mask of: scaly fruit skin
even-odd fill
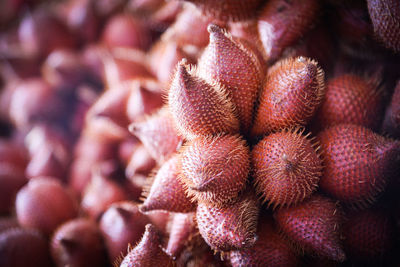
[[[218,82],[225,86],[236,107],[241,124],[241,128],[244,133],[248,132],[251,126],[253,118],[253,111],[256,100],[264,75],[264,68],[257,55],[241,43],[239,39],[234,39],[220,27],[214,24],[210,24],[207,29],[210,33],[210,42],[199,59],[198,66],[199,76],[203,78],[209,83]]]
[[[375,34],[381,39],[386,47],[391,49],[396,52],[400,52],[400,34],[399,36],[400,28],[400,2],[396,0],[367,0],[368,8],[373,26]]]
[[[235,201],[224,206],[215,206],[209,203],[199,202],[197,207],[196,218],[200,234],[209,246],[215,251],[225,251],[241,249],[251,247],[255,242],[257,238],[256,233],[259,209],[257,200],[252,192],[250,191],[245,193]]]
[[[173,212],[186,212],[195,211],[197,205],[186,196],[184,186],[178,177],[180,172],[180,159],[179,155],[174,155],[162,165],[153,179],[152,178],[150,188],[144,190],[144,194],[146,197],[143,204],[141,204],[140,209],[141,212],[147,212],[155,210],[161,210]]]
[[[324,78],[324,72],[314,60],[303,57],[285,59],[277,63],[270,68],[259,98],[259,105],[256,112],[256,115],[252,131],[252,136],[258,136],[289,127],[305,125],[311,119],[320,103],[325,93]]]
[[[213,0],[184,0],[186,1],[194,3],[206,16],[216,20],[224,22],[231,21],[239,21],[246,20],[252,18],[257,14],[257,10],[261,7],[264,1],[262,0],[248,0],[244,1],[232,0],[221,0],[217,1]]]
[[[320,178],[322,174],[322,161],[316,151],[315,144],[305,136],[302,135],[304,131],[294,130],[287,130],[269,135],[260,141],[252,150],[252,164],[254,173],[254,178],[257,192],[262,196],[264,200],[269,202],[269,205],[278,206],[286,206],[296,204],[308,197],[316,190]]]
[[[356,259],[363,262],[380,261],[384,260],[386,255],[390,251],[394,244],[395,229],[394,224],[389,215],[382,211],[376,210],[364,210],[348,215],[348,219],[343,226],[344,243],[346,252],[352,259]]]
[[[159,111],[149,116],[143,121],[134,123],[129,126],[129,131],[139,138],[143,144],[148,150],[149,152],[158,163],[162,163],[178,150],[183,141],[182,137],[178,133],[175,127],[174,121],[167,108],[161,108]]]
[[[292,250],[290,246],[278,233],[273,224],[272,218],[260,219],[257,232],[258,238],[254,246],[248,249],[236,250],[230,252],[229,255],[230,262],[233,267],[239,267],[243,266],[250,267],[261,267],[265,266],[278,267],[293,267],[298,266],[299,262],[298,258]]]
[[[395,164],[399,161],[398,157],[400,150],[400,142],[388,139],[381,136],[364,127],[350,124],[341,124],[329,128],[325,130],[318,135],[325,166],[323,174],[320,181],[320,188],[342,202],[352,205],[359,206],[364,206],[367,202],[371,202],[384,188],[387,181],[390,177]]]
[[[188,139],[192,139],[198,136],[215,135],[221,133],[229,133],[233,134],[239,132],[239,121],[235,113],[235,108],[224,87],[215,82],[209,83],[197,76],[195,68],[187,65],[185,59],[178,63],[169,91],[168,96],[169,107],[177,127],[181,134]]]
[[[179,176],[181,180],[187,188],[188,195],[194,199],[199,201],[211,203],[215,205],[223,204],[236,197],[239,193],[245,187],[250,168],[250,152],[245,142],[240,136],[236,135],[232,136],[231,135],[213,137],[199,138],[193,140],[187,144],[181,152],[181,175]]]
[[[316,255],[334,260],[340,262],[344,261],[346,257],[341,245],[340,238],[339,227],[341,223],[341,213],[334,201],[328,198],[318,195],[313,195],[311,198],[294,207],[279,209],[275,214],[275,219],[285,235],[300,249]]]
[[[284,49],[294,44],[312,25],[315,21],[319,10],[319,4],[317,0],[296,0],[292,1],[278,0],[270,0],[265,5],[258,19],[258,32],[266,54],[269,60],[273,61],[279,58]]]
[[[323,129],[333,125],[336,125],[342,123],[348,123],[360,125],[373,129],[378,129],[383,115],[383,104],[384,104],[381,92],[377,88],[376,84],[373,82],[354,74],[345,74],[332,79],[327,82],[325,97],[320,108],[317,113],[317,126]]]
[[[165,252],[175,258],[179,256],[182,251],[187,247],[189,243],[193,242],[194,236],[199,238],[197,226],[195,219],[196,213],[189,213],[185,214],[181,213],[175,213],[170,223],[170,232],[167,246]]]
[[[174,266],[172,259],[161,249],[160,237],[157,229],[152,224],[147,224],[145,232],[140,242],[131,250],[127,254],[120,265],[120,267],[134,267],[138,266],[142,267],[163,266],[170,267]]]

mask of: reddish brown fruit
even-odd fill
[[[35,228],[48,235],[52,233],[61,223],[73,218],[77,215],[77,204],[68,191],[58,182],[53,178],[37,178],[32,180],[18,192],[16,200],[16,212],[20,226]]]
[[[378,262],[383,261],[390,251],[394,244],[395,228],[390,216],[384,212],[375,210],[366,210],[349,215],[347,220],[343,227],[344,243],[346,251],[353,259],[364,262]]]
[[[322,103],[321,107],[318,111],[316,119],[317,126],[323,129],[336,124],[344,123],[348,123],[360,125],[373,129],[378,129],[383,115],[383,103],[384,105],[382,94],[377,88],[375,83],[354,74],[346,74],[334,78],[328,81],[326,87],[325,97]]]
[[[400,142],[391,140],[379,135],[364,127],[350,124],[343,124],[331,127],[320,133],[318,137],[320,143],[325,165],[323,176],[321,177],[320,184],[321,189],[328,193],[337,199],[348,204],[358,206],[363,206],[374,199],[384,188],[386,183],[390,177],[395,165],[399,161],[398,157],[400,152]]]
[[[161,162],[165,161],[165,160],[179,149],[183,141],[175,129],[175,125],[172,117],[166,108],[162,108],[156,113],[150,116],[146,117],[143,121],[131,124],[129,127],[129,131],[139,138],[143,144],[148,150],[156,161]]]
[[[181,152],[181,156],[182,172],[180,178],[187,188],[187,192],[189,196],[196,200],[209,203],[216,205],[225,203],[238,195],[240,191],[244,189],[248,176],[250,168],[250,152],[245,142],[240,136],[222,136],[193,139]]]
[[[186,214],[176,213],[170,222],[170,232],[168,242],[166,249],[166,253],[173,257],[173,258],[177,258],[185,247],[187,247],[188,243],[193,242],[194,236],[199,236],[195,220],[195,213],[190,213]]]
[[[105,250],[100,232],[95,222],[88,219],[81,218],[81,219],[72,220],[64,224],[57,229],[52,238],[51,245],[51,251],[53,258],[58,266],[105,266],[106,262],[106,259],[104,255]]]
[[[318,195],[314,195],[309,199],[294,207],[284,208],[278,210],[275,214],[275,219],[285,235],[300,249],[313,254],[340,262],[345,260],[346,257],[341,245],[339,227],[342,219],[340,211],[334,201]]]
[[[291,58],[280,61],[270,68],[262,90],[260,95],[259,104],[256,114],[252,131],[252,135],[256,136],[265,134],[285,128],[300,125],[304,125],[312,118],[324,95],[324,72],[315,61],[302,57],[297,58]]]
[[[251,192],[244,194],[233,202],[221,207],[210,204],[209,203],[199,202],[197,209],[196,216],[199,232],[208,245],[215,251],[226,251],[247,248],[253,246],[257,239],[256,233],[259,208],[256,198]]]
[[[18,221],[16,217],[0,217],[0,233],[9,229],[18,227]]]
[[[210,40],[209,44],[198,61],[198,66],[199,76],[203,78],[210,83],[218,82],[227,88],[228,92],[236,106],[241,124],[242,129],[245,133],[250,129],[253,118],[253,111],[256,100],[264,75],[264,68],[257,55],[243,45],[240,40],[234,39],[220,27],[214,24],[210,24],[207,29],[210,33]]]
[[[316,144],[306,137],[310,135],[303,136],[303,131],[295,130],[290,130],[272,134],[266,137],[255,146],[252,151],[252,157],[254,176],[257,192],[262,195],[265,201],[268,201],[269,205],[278,206],[287,206],[299,203],[309,196],[316,190],[320,178],[322,174],[322,162],[316,150]]]
[[[160,236],[156,228],[152,224],[147,224],[145,232],[140,242],[131,250],[128,253],[123,260],[120,266],[123,267],[146,266],[164,266],[166,267],[175,265],[172,260],[161,248],[160,240]]]
[[[319,9],[319,2],[316,0],[296,0],[292,1],[278,0],[271,0],[266,3],[258,19],[258,32],[267,56],[271,61],[278,59],[282,53],[284,49],[292,45],[305,33],[311,28],[317,17]]]
[[[208,0],[186,0],[186,1],[194,3],[198,9],[199,9],[207,16],[211,18],[216,20],[225,22],[230,21],[237,21],[246,20],[252,18],[256,16],[259,9],[263,4],[263,0],[249,0],[245,1],[229,0],[222,0],[218,1]]]
[[[273,224],[272,218],[260,220],[257,233],[258,238],[254,246],[247,249],[231,251],[229,256],[232,267],[248,266],[257,267],[269,266],[278,267],[294,267],[299,265],[299,259],[292,250],[287,241],[284,240],[278,233]]]
[[[155,175],[150,181],[149,188],[145,188],[143,194],[146,198],[140,208],[140,212],[147,212],[155,210],[163,210],[171,212],[189,212],[195,210],[196,206],[186,195],[184,186],[178,178],[180,171],[180,159],[179,155],[174,155],[162,165]]]
[[[146,26],[133,16],[126,14],[118,14],[111,18],[107,23],[104,30],[102,38],[106,45],[112,47],[119,46],[135,48],[144,49],[148,47],[151,38],[149,30]]]
[[[139,144],[135,149],[131,155],[128,163],[125,170],[125,173],[128,179],[132,177],[136,174],[142,174],[147,176],[156,165],[155,161],[146,148],[141,144]]]
[[[391,49],[396,52],[400,52],[400,38],[399,34],[400,30],[400,2],[396,0],[367,0],[368,8],[371,19],[374,29],[375,33],[384,44],[387,47]]]
[[[97,166],[93,170],[93,175],[90,183],[88,184],[82,197],[81,204],[82,209],[91,217],[97,220],[101,214],[113,203],[121,201],[128,199],[127,192],[119,184],[112,180],[108,173],[114,171],[115,166],[113,162],[104,162]]]
[[[182,60],[177,67],[168,94],[169,108],[177,126],[182,135],[189,139],[193,139],[197,136],[201,136],[214,135],[222,133],[237,133],[239,130],[239,121],[235,114],[234,106],[224,87],[215,82],[209,83],[197,76],[196,69],[187,65],[186,60]]]
[[[386,111],[385,118],[383,124],[383,129],[386,133],[387,132],[395,137],[400,138],[400,80],[399,80],[394,90],[390,104]]]
[[[38,267],[48,267],[53,266],[50,258],[47,241],[38,231],[31,229],[13,228],[0,233],[0,266],[4,266],[23,267],[27,266]]]
[[[138,205],[132,202],[119,202],[110,206],[101,218],[99,226],[103,236],[109,257],[112,263],[122,255],[125,255],[128,244],[136,244],[140,239],[145,230],[145,226],[149,221],[147,217],[141,213],[139,211]]]
[[[11,164],[7,162],[0,161],[0,214],[11,212],[15,198],[18,191],[27,181],[27,180],[22,170],[18,167]]]

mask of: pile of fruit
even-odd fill
[[[400,50],[400,2],[396,0],[129,0],[68,0],[64,1],[4,0],[0,7],[0,266],[351,266],[400,266],[400,260]]]

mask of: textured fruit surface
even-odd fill
[[[234,106],[224,87],[215,82],[209,84],[201,78],[197,77],[196,69],[187,65],[186,60],[182,60],[177,66],[168,94],[169,108],[179,130],[186,138],[191,139],[197,136],[214,135],[220,133],[234,133],[239,132],[239,121],[235,114]]]
[[[88,219],[80,218],[81,219],[72,220],[64,224],[57,229],[54,234],[51,241],[51,252],[54,259],[58,266],[105,266],[106,262],[106,259],[104,255],[105,250],[101,234],[95,222]]]
[[[360,125],[373,129],[377,129],[380,125],[383,113],[383,100],[381,92],[377,89],[375,84],[360,76],[352,74],[346,74],[333,78],[327,82],[325,96],[320,108],[317,113],[317,122],[319,127],[323,128],[342,123],[348,123]]]
[[[129,131],[139,138],[143,144],[148,150],[151,154],[159,163],[164,161],[181,146],[182,139],[177,133],[173,119],[167,109],[163,108],[156,113],[149,116],[143,121],[131,124],[129,127]]]
[[[145,230],[145,226],[150,220],[143,214],[139,212],[139,209],[137,204],[129,202],[119,202],[110,206],[102,216],[99,224],[110,260],[114,262],[119,257],[125,254],[129,244],[134,245],[140,240]]]
[[[22,267],[26,266],[39,267],[47,267],[52,265],[48,249],[48,245],[46,239],[37,231],[33,229],[12,228],[5,231],[0,234],[0,266],[5,266]]]
[[[275,60],[279,58],[284,49],[293,44],[310,28],[315,21],[317,17],[319,9],[319,4],[317,0],[296,0],[292,1],[280,0],[271,0],[266,3],[258,18],[258,31],[267,57],[271,60]]]
[[[235,249],[241,249],[253,246],[257,238],[256,235],[259,207],[255,196],[249,193],[243,195],[234,202],[221,207],[215,206],[208,203],[199,202],[197,207],[196,218],[200,234],[209,246],[216,251],[227,251]]]
[[[299,262],[298,258],[291,248],[287,241],[282,238],[278,233],[277,229],[275,229],[272,218],[260,219],[257,232],[258,238],[254,246],[247,249],[231,251],[229,254],[232,267],[239,267],[243,266],[260,267],[266,266],[279,267],[293,267],[298,266]]]
[[[316,255],[320,257],[328,258],[339,262],[344,261],[346,257],[341,245],[339,228],[342,220],[340,211],[334,201],[318,195],[313,195],[311,198],[294,207],[284,208],[278,210],[275,214],[275,219],[285,235],[300,249]]]
[[[181,156],[182,172],[180,178],[187,188],[187,194],[197,200],[217,204],[222,204],[236,197],[241,190],[244,189],[248,177],[250,166],[250,154],[249,149],[243,139],[237,135],[233,136],[226,136],[199,138],[195,139],[188,143],[181,152]]]
[[[367,0],[371,20],[373,25],[375,34],[382,40],[385,46],[391,49],[396,52],[400,52],[400,34],[399,36],[400,28],[400,2],[396,0]]]
[[[275,206],[285,206],[295,204],[300,202],[311,195],[316,190],[320,178],[322,174],[322,161],[317,153],[315,144],[304,135],[302,131],[296,130],[289,130],[276,133],[270,135],[261,140],[252,150],[252,163],[254,174],[254,178],[257,191],[269,205]]]
[[[162,165],[153,179],[149,178],[152,182],[149,189],[145,189],[143,194],[147,197],[142,205],[141,203],[140,210],[142,212],[146,212],[154,210],[161,210],[173,212],[187,212],[194,211],[196,207],[194,203],[186,195],[184,186],[178,177],[180,172],[180,159],[179,155],[174,155]]]
[[[221,0],[217,1],[211,0],[186,0],[186,1],[194,3],[205,15],[211,18],[221,21],[236,21],[249,19],[253,17],[257,14],[257,10],[259,9],[263,2],[263,0],[248,0],[244,1],[230,0]]]
[[[128,253],[123,260],[120,266],[123,267],[128,267],[141,266],[145,267],[149,266],[174,266],[171,258],[161,249],[160,236],[157,229],[153,225],[147,224],[145,232],[140,242],[131,250]]]
[[[199,76],[211,83],[215,81],[225,86],[233,101],[236,106],[243,132],[249,131],[253,118],[253,111],[256,100],[264,75],[262,64],[254,53],[243,46],[238,39],[234,39],[220,27],[214,24],[210,24],[207,29],[210,33],[210,40],[209,44],[198,61],[198,66]]]
[[[324,95],[324,73],[315,61],[304,57],[286,59],[276,63],[270,68],[260,94],[259,105],[256,112],[255,119],[252,131],[252,135],[257,136],[281,129],[298,125],[305,125],[311,118],[314,114]]]
[[[400,137],[400,80],[399,80],[394,90],[394,92],[392,96],[391,102],[387,110],[386,111],[385,118],[383,124],[383,130],[394,136],[398,138]]]
[[[67,220],[74,218],[77,214],[77,204],[67,190],[58,182],[54,179],[50,178],[36,178],[32,180],[19,191],[16,198],[16,212],[20,226],[35,228],[46,234],[51,234],[56,227]]]
[[[385,185],[398,161],[399,149],[400,143],[383,137],[362,126],[347,124],[340,124],[342,125],[333,126],[325,130],[318,135],[325,166],[324,172],[320,182],[320,188],[334,197],[339,200],[352,205],[360,206],[372,201],[384,189]]]
[[[390,216],[383,211],[373,210],[365,210],[362,211],[347,215],[348,219],[343,226],[344,243],[346,252],[353,258],[363,262],[368,261],[383,260],[394,244],[394,236],[395,228]]]

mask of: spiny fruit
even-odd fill
[[[175,152],[179,149],[183,141],[181,136],[177,133],[173,119],[170,114],[167,108],[162,108],[157,112],[147,117],[142,121],[133,123],[129,127],[129,131],[139,138],[143,144],[148,150],[154,158],[160,163],[164,161]]]
[[[224,87],[216,82],[208,83],[203,79],[198,77],[196,73],[196,69],[187,65],[185,59],[178,63],[168,94],[169,107],[177,127],[182,135],[189,139],[192,139],[197,136],[213,135],[221,133],[235,133],[239,132],[239,121],[235,113],[235,108]]]
[[[320,181],[320,188],[342,202],[352,205],[359,206],[363,206],[372,201],[384,188],[391,175],[395,165],[399,160],[400,146],[400,142],[388,139],[373,132],[365,127],[351,124],[342,124],[328,128],[318,135],[324,160],[325,168]]]
[[[241,190],[245,187],[249,172],[250,166],[250,152],[244,140],[240,136],[234,135],[235,136],[226,135],[224,136],[208,137],[195,139],[188,143],[181,152],[181,172],[180,179],[186,186],[188,195],[192,197],[196,200],[216,204],[222,204],[236,197]]]
[[[211,204],[203,202],[199,202],[197,207],[196,218],[200,234],[209,246],[216,251],[225,251],[241,249],[251,247],[257,239],[256,233],[259,209],[257,200],[250,190],[233,202],[223,206],[215,206]]]
[[[325,128],[334,125],[342,123],[348,123],[360,125],[373,129],[378,129],[383,115],[383,99],[381,91],[377,87],[376,83],[360,76],[353,74],[345,74],[328,80],[326,88],[325,97],[317,113],[316,120],[317,125],[321,128]]]
[[[292,241],[295,246],[305,251],[316,255],[320,257],[328,258],[340,262],[344,261],[346,257],[341,245],[339,228],[342,220],[340,211],[335,202],[325,197],[318,195],[313,195],[311,198],[294,207],[284,208],[277,210],[275,214],[275,219],[285,235]]]
[[[261,140],[252,150],[252,162],[254,174],[254,178],[257,192],[263,196],[264,200],[269,202],[269,205],[278,206],[285,206],[299,203],[309,196],[316,190],[320,178],[322,174],[322,162],[316,150],[316,143],[307,138],[310,135],[303,136],[303,130],[296,129],[294,130],[287,130],[272,134]]]
[[[106,264],[105,250],[101,234],[96,223],[90,219],[80,218],[65,223],[56,230],[51,241],[51,251],[53,258],[57,264],[57,266],[105,266]]]
[[[252,18],[257,14],[257,10],[261,7],[264,1],[262,0],[248,0],[244,1],[232,0],[221,0],[217,1],[211,0],[184,0],[186,1],[194,3],[205,15],[209,17],[223,22],[232,21],[246,20]]]
[[[264,75],[264,71],[263,64],[254,52],[244,46],[239,39],[235,39],[223,29],[213,23],[207,27],[210,34],[210,41],[208,45],[201,56],[198,61],[198,70],[199,76],[203,78],[210,83],[218,82],[225,86],[234,103],[236,106],[241,124],[242,129],[245,133],[250,129],[253,118],[253,111],[256,100]]]
[[[140,242],[132,249],[128,253],[125,257],[119,267],[128,267],[141,266],[145,267],[156,266],[163,266],[167,267],[170,266],[174,266],[172,259],[161,249],[160,236],[158,230],[151,224],[147,224],[145,232]]]
[[[384,44],[387,47],[391,49],[396,52],[400,52],[400,38],[399,34],[400,30],[400,2],[396,0],[367,0],[369,13],[374,29],[375,33]]]
[[[372,210],[365,210],[353,213],[348,215],[348,219],[343,226],[344,243],[346,251],[351,257],[359,261],[366,262],[376,261],[378,262],[384,260],[384,256],[390,251],[394,244],[394,236],[395,228],[390,216],[384,211],[374,209]]]
[[[184,186],[178,177],[180,172],[180,157],[176,154],[166,161],[157,172],[153,178],[149,178],[151,183],[148,188],[145,188],[143,194],[146,198],[143,204],[140,205],[140,212],[146,212],[154,210],[161,210],[173,212],[187,212],[194,211],[196,207],[195,203],[190,200],[186,195]]]
[[[265,134],[285,128],[300,125],[305,125],[311,118],[314,114],[322,99],[325,91],[324,80],[324,72],[315,61],[304,57],[288,58],[276,63],[269,70],[261,92],[252,132],[253,137]]]
[[[258,238],[254,246],[250,248],[239,250],[234,250],[229,253],[229,257],[232,267],[250,266],[255,267],[271,266],[276,267],[293,267],[298,266],[299,260],[291,248],[287,241],[283,239],[281,235],[279,235],[277,229],[275,229],[272,218],[262,218],[259,222],[257,234]]]
[[[281,0],[269,0],[260,13],[258,20],[258,30],[265,52],[269,59],[273,61],[279,58],[284,49],[292,45],[305,33],[310,29],[317,17],[319,9],[319,2],[316,0],[295,0],[291,1]]]

